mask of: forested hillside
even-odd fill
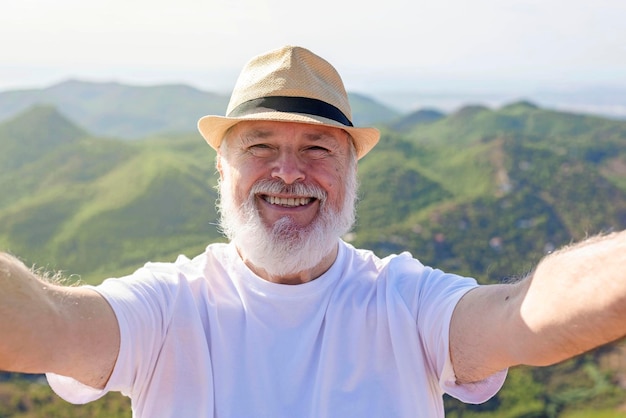
[[[470,106],[435,122],[418,124],[410,133],[401,135],[387,131],[377,150],[365,159],[360,167],[363,201],[359,209],[359,224],[356,229],[356,242],[384,253],[411,249],[415,255],[428,263],[474,276],[485,281],[497,281],[510,275],[522,274],[545,252],[591,234],[621,229],[626,226],[626,123],[598,118],[539,109],[527,103],[518,103],[496,110]]]
[[[391,111],[379,125],[382,131],[381,143],[359,163],[361,187],[357,226],[346,238],[357,246],[371,248],[381,256],[408,250],[425,264],[477,278],[482,283],[493,283],[523,275],[547,252],[588,235],[626,228],[626,122],[553,111],[522,102],[496,109],[470,105],[449,115],[433,112],[400,118]],[[180,253],[190,256],[200,253],[208,243],[223,239],[216,228],[214,153],[191,127],[188,133],[151,134],[134,141],[101,137],[78,125],[54,106],[37,106],[26,109],[0,124],[0,249],[19,255],[27,263],[51,270],[61,270],[72,279],[92,283],[130,272],[149,260],[171,261]],[[626,347],[616,344],[560,365],[541,369],[514,368],[501,394],[483,406],[466,406],[446,398],[448,417],[619,417],[626,406]],[[71,408],[56,400],[39,381],[16,382],[16,377],[0,384],[0,417],[43,416],[36,413],[46,410],[46,416],[89,416],[131,416],[117,410],[128,402],[114,394],[89,407]],[[367,98],[361,97],[359,114],[368,114]]]

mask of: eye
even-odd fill
[[[312,156],[314,158],[321,158],[329,154],[331,151],[327,148],[320,146],[310,146],[305,149],[308,155]]]
[[[249,146],[247,149],[248,152],[255,156],[261,157],[268,156],[273,152],[274,148],[267,144],[263,143],[258,143],[260,144],[254,144]]]

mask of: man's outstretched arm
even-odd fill
[[[120,337],[116,318],[110,306],[97,292],[87,288],[59,286],[38,277],[16,258],[0,252],[0,370],[28,373],[56,373],[73,378],[92,387],[103,388],[112,372],[118,354]]]
[[[453,364],[458,381],[463,383],[480,380],[497,371],[520,364],[542,366],[556,363],[626,336],[626,231],[591,239],[558,251],[544,258],[530,276],[514,284],[482,286],[471,291],[461,299],[453,315],[450,333],[450,347]]]

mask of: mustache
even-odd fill
[[[301,197],[312,197],[322,202],[326,201],[327,194],[321,187],[313,184],[307,184],[299,182],[291,184],[285,184],[282,180],[276,179],[262,179],[255,183],[250,190],[250,197],[260,194],[273,195],[289,195]]]

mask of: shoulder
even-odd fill
[[[208,271],[215,271],[217,267],[225,267],[230,263],[230,259],[233,252],[228,244],[218,243],[209,245],[204,252],[192,258],[190,258],[185,255],[179,255],[174,262],[148,262],[144,266],[133,273],[133,276],[144,277],[153,277],[160,280],[178,282],[182,280],[187,281],[192,281],[206,278]]]
[[[382,258],[377,255],[371,250],[356,248],[351,244],[342,241],[343,246],[342,251],[344,253],[343,260],[346,266],[346,270],[353,272],[369,271],[379,276],[383,273],[387,273],[391,270],[396,271],[409,270],[413,273],[418,272],[422,272],[424,266],[408,252],[404,252],[400,254],[392,254]]]
[[[399,254],[391,254],[382,258],[378,256],[370,250],[362,249],[358,249],[347,243],[344,243],[346,253],[345,260],[346,265],[345,270],[350,274],[357,274],[360,272],[369,272],[376,281],[383,281],[391,283],[400,284],[408,282],[414,284],[428,282],[433,282],[446,274],[443,272],[424,265],[409,252],[403,252]]]
[[[478,284],[475,279],[450,273],[425,265],[407,251],[399,254],[392,254],[382,258],[375,255],[372,251],[354,248],[350,244],[346,244],[348,256],[346,258],[347,263],[346,274],[351,277],[360,276],[361,280],[365,277],[380,289],[384,288],[386,292],[392,292],[401,296],[407,303],[412,305],[418,303],[418,300],[438,300],[450,298],[456,300],[464,293]]]
[[[227,245],[223,244],[212,244],[202,253],[192,258],[180,254],[174,262],[148,262],[130,274],[125,276],[107,279],[94,288],[104,295],[124,298],[129,297],[133,294],[148,296],[158,294],[168,297],[186,288],[201,288],[206,280],[219,275],[215,268],[226,263],[225,258],[228,254]]]

